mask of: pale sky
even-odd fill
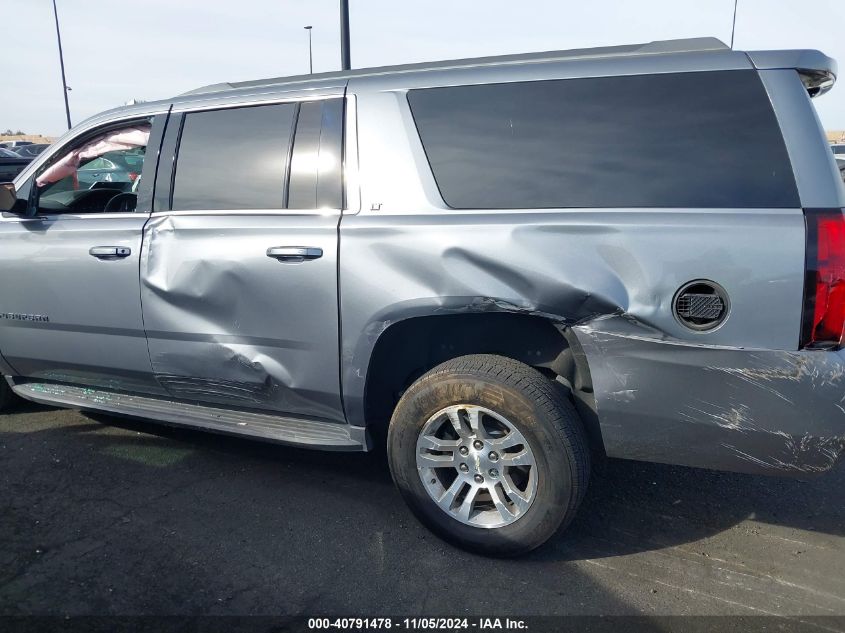
[[[166,98],[206,84],[306,73],[308,69],[307,35],[302,26],[313,25],[314,72],[340,69],[338,0],[61,0],[57,0],[61,25],[73,123],[133,98],[147,100]],[[466,57],[647,42],[652,40],[713,36],[729,42],[734,0],[351,0],[352,68]],[[5,27],[0,42],[0,127],[54,136],[65,130],[65,120],[51,0],[0,0]],[[845,64],[845,0],[739,0],[736,41],[737,49],[817,48]],[[825,128],[845,130],[845,77],[841,85],[815,102]]]

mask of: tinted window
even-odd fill
[[[285,185],[289,148],[296,108],[295,104],[273,105],[188,113],[184,118],[175,171],[172,208],[178,210],[284,209]]]
[[[655,207],[800,207],[788,156],[765,90],[755,71],[711,72],[565,80],[410,90],[408,98],[428,158],[445,203],[456,208]]]
[[[339,209],[343,206],[342,197],[342,159],[343,99],[334,99],[323,102],[322,115],[322,124],[320,142],[320,155],[318,169],[318,193],[317,208],[330,208]]]
[[[302,103],[299,114],[291,162],[288,208],[295,209],[342,208],[342,127],[343,105],[342,99],[331,99],[323,101],[311,101]]]
[[[320,130],[322,114],[322,106],[319,101],[306,102],[301,105],[298,119],[290,172],[290,185],[288,197],[288,208],[295,209],[316,209]]]
[[[833,152],[838,155],[843,154],[845,154],[845,145],[839,145],[833,147]]]

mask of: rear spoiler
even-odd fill
[[[759,70],[793,69],[798,72],[810,96],[815,97],[828,92],[833,86],[836,80],[838,72],[837,62],[833,59],[816,50],[777,50],[773,51],[753,51],[746,54],[754,67]]]

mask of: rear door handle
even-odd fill
[[[131,250],[129,247],[115,246],[99,246],[90,248],[89,253],[90,255],[99,259],[119,259],[127,257],[131,254]]]
[[[289,262],[301,262],[320,258],[323,254],[322,248],[312,247],[286,246],[284,247],[272,247],[268,248],[266,253],[268,257],[274,258],[280,261]]]

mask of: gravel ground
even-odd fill
[[[84,614],[487,615],[588,614],[845,616],[845,467],[808,481],[748,476],[614,460],[594,480],[574,525],[541,549],[520,560],[492,560],[462,552],[438,540],[414,520],[393,488],[383,456],[368,454],[321,453],[133,421],[23,404],[0,419],[0,614]]]

